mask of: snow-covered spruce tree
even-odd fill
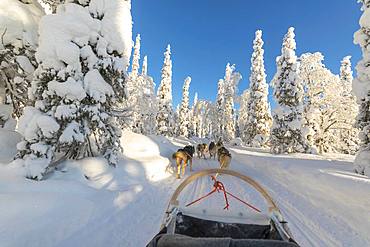
[[[38,25],[41,18],[44,14],[42,7],[38,4],[36,0],[2,0],[0,3],[0,91],[0,128],[14,129],[16,122],[12,117],[20,118],[28,99],[27,92],[33,77],[33,73],[36,66],[35,52],[38,43],[37,39]]]
[[[282,48],[282,52],[281,56],[277,57],[277,71],[273,79],[272,84],[274,88],[274,93],[277,103],[277,107],[273,115],[273,122],[270,139],[271,152],[276,153],[281,153],[304,152],[304,143],[301,130],[302,126],[302,117],[303,105],[302,107],[303,89],[302,84],[298,74],[299,70],[299,66],[295,52],[296,46],[294,30],[292,26],[288,31],[284,38]]]
[[[192,78],[188,76],[185,80],[184,82],[182,96],[182,100],[179,112],[178,121],[179,126],[178,131],[178,136],[187,137],[189,137],[189,130],[190,126],[189,117],[189,90],[191,79]]]
[[[201,136],[201,127],[202,121],[201,110],[202,104],[200,99],[194,106],[193,111],[193,115],[192,120],[193,126],[194,136],[200,138]]]
[[[248,113],[246,122],[243,131],[244,142],[249,146],[258,147],[266,147],[270,134],[270,130],[272,123],[272,119],[270,111],[270,107],[268,101],[268,86],[266,82],[266,77],[264,65],[264,55],[262,35],[262,31],[258,30],[255,35],[255,39],[253,43],[253,50],[251,61],[251,68],[249,96],[249,100],[247,103]]]
[[[351,56],[347,56],[342,59],[340,70],[340,97],[339,98],[340,102],[338,112],[338,128],[339,140],[338,151],[342,153],[354,154],[358,151],[359,143],[359,139],[358,137],[359,131],[355,126],[355,119],[358,114],[358,106],[356,102],[356,97],[352,93],[352,85],[353,79],[351,65]]]
[[[211,137],[212,131],[212,121],[213,107],[211,103],[207,101],[203,100],[198,100],[200,101],[197,101],[193,109],[194,110],[193,117],[193,122],[195,126],[195,132],[194,136],[198,137],[199,138],[206,138]]]
[[[135,41],[133,57],[132,62],[131,76],[135,78],[139,75],[139,71],[140,65],[139,63],[140,59],[140,55],[141,41],[140,34],[137,34]]]
[[[165,53],[164,54],[164,63],[162,69],[161,82],[158,89],[157,93],[158,107],[158,112],[156,117],[157,129],[157,134],[162,135],[169,136],[173,136],[174,132],[174,126],[175,128],[173,116],[174,115],[172,107],[172,66],[170,45],[168,45]]]
[[[213,129],[213,138],[217,140],[221,138],[222,140],[229,141],[235,137],[235,117],[234,100],[236,93],[236,89],[238,84],[241,79],[241,74],[235,71],[235,65],[230,65],[229,62],[226,66],[224,78],[218,81],[218,90],[216,102],[216,108],[215,117],[216,121],[213,122],[212,131]]]
[[[215,120],[217,120],[213,122],[213,130],[214,130],[213,134],[213,138],[217,140],[223,137],[224,131],[224,117],[225,93],[225,83],[223,79],[220,79],[218,82],[217,92],[216,105]]]
[[[197,117],[196,113],[196,109],[198,101],[198,94],[196,91],[194,96],[193,103],[193,104],[190,111],[190,115],[189,119],[190,125],[190,131],[189,136],[196,136],[196,131],[197,127],[196,118]]]
[[[143,81],[142,86],[142,96],[140,101],[141,109],[141,114],[142,128],[141,133],[146,134],[154,134],[155,132],[156,121],[157,109],[157,99],[155,93],[155,84],[152,77],[147,74],[148,68],[147,60],[147,56],[144,56],[142,67],[142,71],[140,77]]]
[[[239,100],[239,102],[240,106],[238,116],[238,123],[240,134],[241,139],[244,140],[245,140],[245,136],[244,135],[249,112],[248,105],[249,101],[250,93],[248,89],[247,89],[240,95]]]
[[[231,78],[232,74],[235,69],[234,65],[232,66],[228,63],[226,67],[224,82],[225,83],[224,96],[225,99],[224,104],[224,109],[223,116],[222,120],[224,121],[224,128],[223,137],[222,139],[227,142],[234,138],[235,138],[234,112],[234,103],[233,98],[234,94],[233,87],[231,83]]]
[[[370,0],[361,0],[363,13],[359,21],[360,28],[354,35],[354,43],[361,46],[363,58],[358,63],[356,67],[357,75],[353,82],[353,92],[357,98],[357,102],[359,105],[359,113],[356,120],[356,125],[360,130],[360,150],[357,154],[354,164],[356,173],[364,174],[370,177],[370,71],[369,73],[370,64]]]
[[[147,57],[145,56],[143,60],[143,65],[141,74],[139,74],[140,64],[140,57],[141,39],[139,33],[136,38],[132,60],[132,67],[127,82],[127,86],[128,98],[126,108],[128,109],[129,117],[125,121],[123,126],[137,133],[148,134],[153,134],[155,127],[156,105],[156,98],[154,92],[155,85],[152,77],[148,76],[147,71]]]
[[[205,100],[201,100],[200,103],[200,110],[199,112],[201,121],[200,124],[200,132],[198,136],[199,136],[202,138],[210,138],[211,136],[211,131],[212,133],[211,127],[212,125],[211,118],[210,114],[212,113],[212,104],[209,102]]]
[[[177,104],[177,105],[173,114],[173,122],[175,123],[174,125],[173,134],[176,136],[179,132],[179,128],[180,126],[178,125],[179,121],[180,109],[180,104]]]
[[[215,106],[212,102],[208,101],[205,101],[204,105],[203,122],[203,129],[204,137],[211,138],[213,137],[213,125],[215,113]]]
[[[143,89],[144,79],[139,74],[140,63],[139,65],[140,57],[140,50],[141,46],[140,41],[140,34],[138,34],[135,41],[134,50],[132,60],[132,65],[126,85],[126,89],[128,94],[127,109],[129,109],[129,113],[130,117],[126,120],[126,124],[129,129],[137,133],[142,133],[143,126],[142,117],[141,119],[142,105],[140,104],[143,94]]]
[[[28,177],[40,179],[47,173],[53,169],[58,162],[54,162],[59,155],[68,158],[76,159],[88,156],[102,155],[113,165],[117,163],[117,155],[120,150],[120,129],[117,128],[114,114],[117,101],[124,99],[125,82],[122,77],[129,60],[131,49],[131,35],[132,23],[130,10],[131,6],[130,1],[112,0],[108,1],[96,0],[81,0],[59,6],[56,14],[44,16],[40,22],[40,41],[36,56],[39,65],[36,70],[30,93],[31,99],[35,102],[33,106],[26,107],[23,115],[20,120],[19,129],[25,139],[17,145],[19,151],[14,162],[23,164],[26,168]]]
[[[339,77],[329,71],[322,62],[324,58],[322,54],[318,52],[314,53],[305,53],[300,58],[300,67],[299,74],[304,86],[304,107],[303,116],[304,118],[302,131],[305,142],[306,152],[313,153],[338,152],[342,141],[340,138],[340,128],[339,113],[341,109],[340,102],[341,97],[337,96],[341,94],[340,89],[341,87]]]
[[[230,64],[227,64],[226,68],[224,81],[225,83],[225,88],[224,95],[225,99],[224,108],[224,123],[225,129],[223,135],[223,139],[227,142],[235,138],[235,118],[234,97],[235,99],[236,89],[238,84],[241,79],[241,77],[240,73],[236,72],[235,71],[235,65],[230,66]]]

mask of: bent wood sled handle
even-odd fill
[[[195,180],[201,177],[214,174],[225,174],[237,177],[247,183],[258,191],[264,198],[268,206],[268,209],[270,213],[275,212],[280,212],[280,211],[275,203],[271,197],[268,193],[261,185],[251,178],[245,175],[239,173],[232,170],[222,169],[206,169],[208,170],[203,170],[195,173],[185,179],[178,187],[173,194],[170,200],[169,207],[172,205],[178,205],[178,200],[177,200],[179,195],[187,185],[191,183]]]

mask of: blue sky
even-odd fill
[[[160,73],[163,62],[163,54],[167,44],[171,44],[173,65],[173,99],[175,107],[181,100],[181,91],[183,82],[186,76],[192,76],[190,88],[191,100],[196,91],[200,98],[214,101],[217,91],[217,81],[224,76],[225,64],[229,62],[236,65],[237,70],[242,74],[243,78],[239,85],[239,94],[249,86],[250,59],[255,31],[260,28],[263,32],[265,55],[265,65],[268,83],[276,71],[275,58],[280,54],[282,39],[287,30],[292,25],[295,29],[298,55],[307,52],[321,51],[325,58],[324,62],[329,69],[338,74],[341,59],[347,55],[352,55],[353,69],[360,57],[360,48],[353,44],[353,34],[358,28],[358,20],[361,13],[359,4],[355,0],[212,0],[132,0],[133,30],[134,38],[138,32],[142,37],[141,50],[142,57],[148,55],[149,74],[153,77],[158,87],[160,80]]]

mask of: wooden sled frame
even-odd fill
[[[178,187],[173,194],[171,198],[169,204],[169,208],[171,205],[176,206],[178,205],[178,197],[185,187],[197,179],[206,176],[216,174],[224,174],[233,176],[237,177],[245,182],[258,191],[264,198],[268,206],[269,213],[276,212],[280,212],[280,211],[270,195],[268,193],[261,185],[251,178],[245,175],[239,173],[235,171],[226,169],[206,169],[208,170],[203,170],[195,173],[186,178]]]

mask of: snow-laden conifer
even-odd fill
[[[189,90],[191,79],[191,77],[187,77],[184,82],[182,94],[182,100],[179,112],[178,121],[179,126],[178,135],[184,137],[188,137],[189,135],[190,122],[189,121]]]
[[[158,112],[156,117],[157,129],[157,134],[162,135],[169,136],[173,135],[175,125],[174,124],[172,104],[172,69],[171,52],[170,45],[168,45],[166,50],[164,54],[164,63],[162,68],[161,81],[157,92],[158,108]]]
[[[117,126],[115,116],[118,111],[118,101],[124,100],[125,82],[123,75],[129,60],[131,49],[132,23],[130,10],[131,6],[130,1],[112,0],[108,1],[98,0],[81,0],[59,6],[56,14],[44,16],[40,22],[40,42],[35,56],[39,64],[34,74],[35,75],[30,92],[30,97],[34,102],[33,106],[26,107],[18,127],[24,138],[18,145],[18,153],[16,162],[22,162],[27,169],[27,176],[40,179],[58,163],[53,163],[60,156],[75,159],[91,156],[102,155],[113,165],[117,163],[117,156],[120,149],[120,130]]]
[[[225,83],[223,79],[219,79],[218,81],[217,88],[216,108],[215,116],[214,117],[215,121],[213,123],[213,127],[214,133],[213,131],[214,138],[218,140],[220,138],[222,138],[224,131],[224,115],[225,95]]]
[[[196,109],[198,101],[198,94],[196,91],[193,99],[193,103],[190,111],[189,118],[190,125],[189,136],[196,136]]]
[[[234,138],[235,136],[234,114],[234,103],[233,99],[234,95],[234,88],[232,84],[231,83],[232,73],[233,73],[235,69],[235,65],[230,66],[229,62],[226,66],[225,72],[224,83],[224,110],[223,108],[221,120],[223,121],[223,125],[224,129],[222,134],[223,138],[222,139],[227,142]]]
[[[129,117],[125,124],[131,130],[137,133],[142,133],[143,128],[142,115],[142,106],[141,102],[143,95],[143,90],[144,78],[139,75],[140,61],[140,55],[141,41],[140,34],[137,34],[135,41],[134,50],[132,58],[132,62],[131,71],[127,80],[126,85],[126,90],[128,94],[127,107],[129,110]]]
[[[137,34],[135,41],[134,50],[132,61],[132,64],[131,75],[134,79],[135,78],[139,75],[140,61],[140,55],[141,41],[140,34]]]
[[[155,84],[153,78],[147,74],[148,72],[147,56],[144,56],[142,67],[142,72],[140,76],[142,81],[141,85],[142,91],[142,96],[139,101],[141,112],[141,116],[142,128],[141,133],[146,134],[155,134],[156,121],[157,109],[157,98],[155,92]]]
[[[242,106],[248,108],[247,120],[243,129],[243,135],[244,140],[248,145],[256,147],[262,147],[266,146],[270,135],[270,130],[272,123],[272,119],[270,111],[270,106],[268,100],[268,86],[266,82],[266,77],[264,65],[264,55],[262,35],[262,31],[258,30],[255,35],[255,39],[253,43],[253,52],[251,60],[251,69],[249,95],[249,99],[247,102],[247,106]]]
[[[196,103],[193,108],[193,112],[192,121],[194,125],[194,136],[198,137],[199,138],[210,138],[212,135],[212,128],[214,109],[212,103],[205,100],[197,100]]]
[[[353,82],[353,92],[357,98],[357,102],[359,105],[359,113],[356,120],[356,125],[360,131],[360,151],[357,155],[355,161],[355,171],[361,174],[365,174],[370,177],[370,74],[369,70],[370,66],[370,48],[369,44],[370,36],[370,0],[361,0],[363,13],[359,21],[360,28],[354,35],[354,43],[361,46],[363,58],[358,63],[356,67],[357,75]]]
[[[300,152],[304,151],[304,144],[301,130],[302,126],[302,115],[303,107],[302,103],[303,93],[303,86],[298,74],[299,70],[299,66],[295,52],[296,46],[294,29],[292,26],[288,31],[284,38],[282,48],[282,54],[276,59],[277,67],[277,71],[272,82],[274,89],[274,93],[277,103],[277,107],[273,114],[273,122],[270,139],[271,149],[272,153],[285,153]]]
[[[248,89],[247,89],[240,95],[239,100],[240,107],[239,110],[238,119],[238,123],[240,134],[240,138],[241,136],[242,140],[245,140],[245,135],[244,137],[246,126],[246,125],[249,113],[248,105],[249,101],[250,93]]]
[[[218,89],[215,109],[214,115],[214,119],[212,126],[212,132],[213,138],[217,140],[220,139],[227,141],[232,140],[235,136],[235,117],[234,100],[236,97],[236,92],[237,86],[241,78],[241,74],[235,71],[235,65],[230,65],[229,62],[226,66],[224,78],[218,81]]]
[[[338,117],[341,110],[340,102],[341,88],[339,77],[333,74],[322,62],[324,58],[322,54],[318,52],[314,53],[305,53],[300,58],[300,70],[299,74],[304,86],[304,107],[303,116],[304,118],[302,132],[305,142],[305,151],[311,153],[339,152],[339,148],[341,145],[340,132],[342,127],[341,122]]]
[[[236,119],[234,104],[234,100],[236,93],[237,86],[241,78],[241,74],[235,71],[235,65],[230,66],[230,64],[227,64],[225,74],[224,81],[225,85],[224,90],[224,111],[222,119],[224,121],[224,125],[223,140],[227,142],[235,138],[236,129],[235,126],[235,117]]]
[[[356,97],[353,95],[352,90],[353,75],[351,65],[351,56],[345,56],[341,62],[340,73],[340,93],[338,115],[338,126],[339,142],[337,145],[338,151],[342,153],[354,154],[358,151],[359,143],[359,130],[355,126],[355,119],[358,114],[358,106],[356,102]]]

